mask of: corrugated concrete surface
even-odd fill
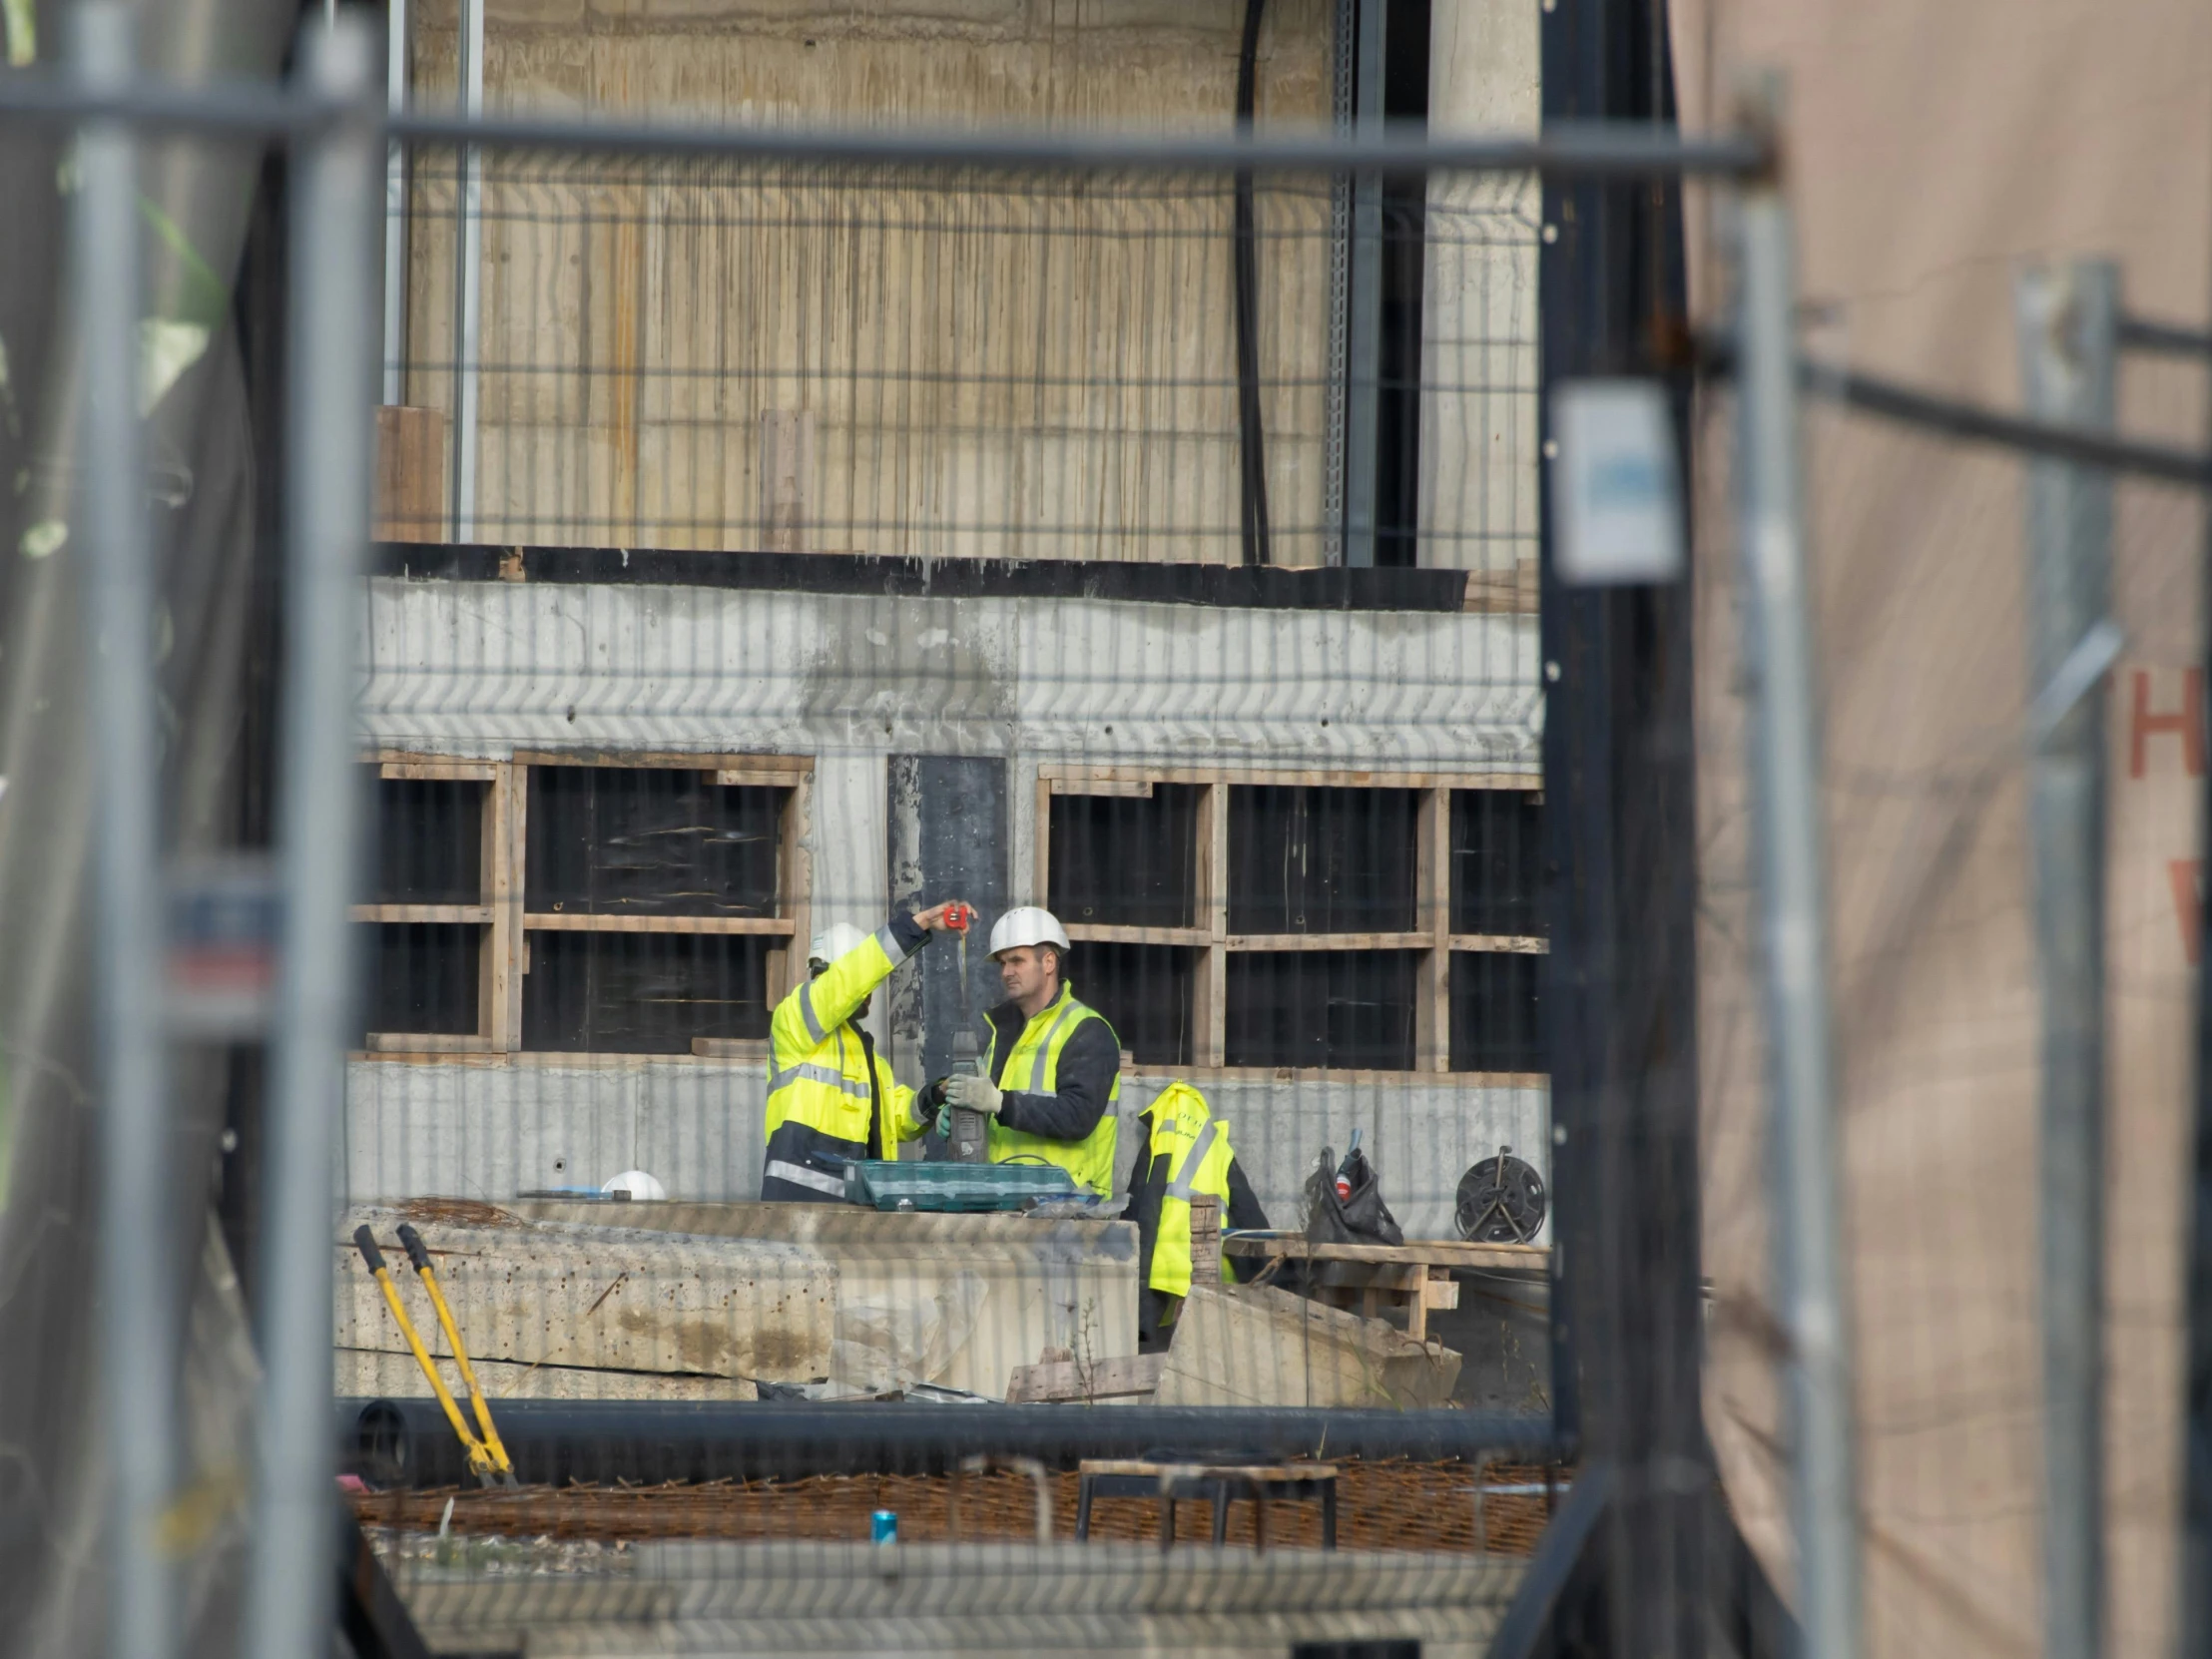
[[[1211,1659],[1279,1659],[1294,1641],[1416,1640],[1424,1654],[1478,1659],[1520,1578],[1522,1561],[1493,1555],[1361,1555],[1310,1550],[1162,1552],[1132,1544],[902,1544],[768,1542],[646,1544],[620,1575],[441,1581],[419,1568],[401,1574],[402,1595],[435,1648],[450,1652],[511,1648],[535,1654],[745,1653],[867,1654],[890,1652],[1207,1655]]]
[[[757,1064],[670,1058],[611,1065],[549,1065],[534,1057],[521,1063],[356,1060],[349,1066],[343,1181],[348,1202],[385,1202],[434,1192],[502,1204],[524,1190],[598,1184],[640,1167],[659,1177],[673,1198],[717,1202],[757,1197],[765,1132],[765,1080]],[[1455,1184],[1465,1168],[1504,1145],[1548,1173],[1547,1094],[1540,1086],[1480,1086],[1463,1082],[1306,1077],[1296,1081],[1246,1078],[1207,1080],[1201,1084],[1214,1110],[1230,1121],[1236,1150],[1272,1222],[1295,1226],[1303,1184],[1323,1144],[1342,1152],[1355,1126],[1381,1173],[1385,1198],[1409,1237],[1451,1237]],[[1171,1080],[1166,1072],[1136,1071],[1122,1079],[1123,1142],[1115,1164],[1118,1191],[1134,1155],[1134,1114]]]

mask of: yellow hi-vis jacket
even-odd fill
[[[1151,1123],[1148,1161],[1166,1158],[1166,1187],[1161,1199],[1148,1280],[1150,1290],[1186,1298],[1192,1281],[1191,1199],[1203,1194],[1220,1200],[1223,1226],[1229,1225],[1230,1174],[1234,1159],[1227,1121],[1214,1115],[1199,1090],[1186,1082],[1173,1082],[1147,1107],[1139,1120]],[[1222,1283],[1234,1282],[1226,1254],[1221,1261]]]
[[[1025,1022],[1016,1003],[1006,1002],[985,1015],[990,1037],[989,1074],[1002,1092],[1000,1109],[987,1130],[986,1155],[991,1163],[1044,1162],[1067,1169],[1076,1182],[1102,1198],[1111,1196],[1117,1129],[1119,1042],[1105,1018],[1075,998],[1064,981],[1055,1000]]]
[[[856,1007],[930,935],[904,917],[897,917],[785,997],[772,1015],[762,1199],[825,1203],[842,1198],[844,1184],[838,1159],[896,1157],[895,1143],[919,1137],[927,1126],[916,1114],[913,1090],[898,1085],[864,1033],[849,1022]]]

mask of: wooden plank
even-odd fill
[[[382,405],[376,410],[376,483],[372,533],[377,540],[397,542],[440,542],[446,538],[446,414],[440,409],[406,405]]]
[[[1154,779],[1123,778],[1087,780],[1048,780],[1049,794],[1056,795],[1150,799],[1154,796]]]
[[[521,1049],[526,976],[530,966],[527,934],[520,923],[526,901],[527,792],[528,769],[511,763],[504,767],[497,786],[503,802],[503,834],[498,844],[498,858],[492,870],[496,936],[507,971],[506,994],[500,1008],[500,1024],[492,1030],[496,1046],[509,1052]]]
[[[572,750],[516,750],[512,759],[519,765],[589,766],[607,768],[755,772],[773,774],[792,782],[813,775],[814,758],[802,755],[596,749],[580,748]]]
[[[786,917],[679,916],[534,912],[522,915],[522,927],[527,931],[564,931],[621,933],[762,934],[790,937],[795,933],[795,919]]]
[[[1248,1081],[1285,1083],[1324,1082],[1348,1085],[1414,1083],[1457,1089],[1498,1088],[1548,1088],[1548,1074],[1532,1072],[1432,1072],[1407,1070],[1207,1065],[1184,1067],[1155,1066],[1138,1068],[1142,1074],[1181,1078],[1195,1083]],[[1200,957],[1202,970],[1207,958]]]
[[[502,765],[491,782],[482,819],[480,848],[480,889],[486,902],[490,927],[480,959],[481,968],[479,1029],[495,1047],[504,1047],[507,1002],[514,989],[510,917],[502,900],[501,886],[509,830],[507,818],[511,796],[504,776],[514,769]]]
[[[479,1034],[409,1033],[372,1032],[366,1035],[367,1052],[375,1053],[447,1054],[461,1052],[482,1052],[490,1048],[487,1039]]]
[[[484,924],[492,920],[492,911],[487,905],[443,904],[356,904],[348,907],[349,919],[355,922],[399,924]]]
[[[1544,1269],[1551,1255],[1548,1246],[1492,1244],[1463,1241],[1411,1241],[1401,1247],[1315,1243],[1299,1237],[1268,1238],[1231,1234],[1224,1239],[1223,1250],[1230,1255],[1388,1266],[1414,1264],[1445,1268]]]
[[[764,1039],[740,1039],[696,1037],[691,1040],[691,1052],[694,1057],[711,1059],[765,1062],[770,1053],[770,1043]]]
[[[1428,937],[1428,947],[1418,962],[1415,992],[1415,1068],[1442,1073],[1450,1068],[1450,840],[1449,835],[1451,791],[1433,788],[1420,796],[1416,825],[1416,888],[1419,916]]]
[[[1156,1391],[1168,1359],[1165,1354],[1105,1358],[1088,1364],[1071,1361],[1057,1361],[1012,1369],[1007,1382],[1007,1402],[1077,1401],[1149,1395]]]
[[[1107,925],[1096,924],[1067,924],[1067,931],[1072,941],[1113,942],[1181,946],[1203,946],[1213,942],[1211,935],[1202,928]]]
[[[1336,1479],[1340,1473],[1337,1465],[1322,1463],[1259,1464],[1162,1461],[1142,1459],[1080,1459],[1079,1474],[1156,1476],[1166,1479],[1194,1477],[1227,1477],[1267,1484],[1284,1484]]]
[[[780,768],[751,766],[745,767],[716,769],[711,776],[718,787],[761,787],[787,789],[794,788],[805,775]]]
[[[807,944],[812,934],[813,898],[812,852],[811,848],[813,772],[811,760],[805,772],[795,777],[790,795],[783,802],[781,812],[777,890],[792,947],[772,954],[784,957],[781,962],[771,961],[768,989],[772,1005],[796,988],[807,974]]]
[[[379,778],[384,781],[423,781],[494,782],[500,769],[499,763],[421,759],[417,760],[387,760],[379,762]]]
[[[1212,1195],[1194,1195],[1190,1202],[1190,1249],[1193,1283],[1218,1284],[1221,1274],[1222,1216],[1220,1199]]]
[[[1039,767],[1039,779],[1053,787],[1053,793],[1109,794],[1107,786],[1122,784],[1151,786],[1160,783],[1196,785],[1301,786],[1352,789],[1488,789],[1540,792],[1542,778],[1535,772],[1477,773],[1385,772],[1356,769],[1277,769],[1221,767],[1140,767],[1046,764]]]
[[[1432,935],[1422,932],[1310,932],[1306,933],[1228,935],[1223,941],[1229,950],[1241,952],[1361,951],[1411,949],[1427,950],[1434,942]]]
[[[1454,933],[1449,936],[1449,948],[1456,951],[1512,953],[1548,954],[1548,940],[1534,936],[1467,934]]]
[[[1207,786],[1196,805],[1197,889],[1194,915],[1211,940],[1194,973],[1193,1060],[1200,1067],[1220,1066],[1226,1053],[1226,994],[1227,954],[1223,939],[1227,933],[1228,899],[1228,793],[1226,787]]]

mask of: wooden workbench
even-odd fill
[[[1425,1342],[1428,1311],[1457,1308],[1458,1287],[1452,1273],[1466,1270],[1547,1273],[1549,1248],[1541,1246],[1472,1243],[1454,1240],[1412,1241],[1400,1246],[1314,1243],[1302,1237],[1236,1235],[1223,1238],[1222,1249],[1227,1255],[1262,1258],[1271,1264],[1263,1276],[1271,1276],[1281,1262],[1294,1261],[1316,1264],[1308,1289],[1316,1299],[1375,1319],[1384,1306],[1404,1309],[1407,1336]]]

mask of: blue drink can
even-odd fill
[[[897,1517],[895,1511],[880,1509],[871,1512],[871,1539],[875,1544],[897,1543]]]

